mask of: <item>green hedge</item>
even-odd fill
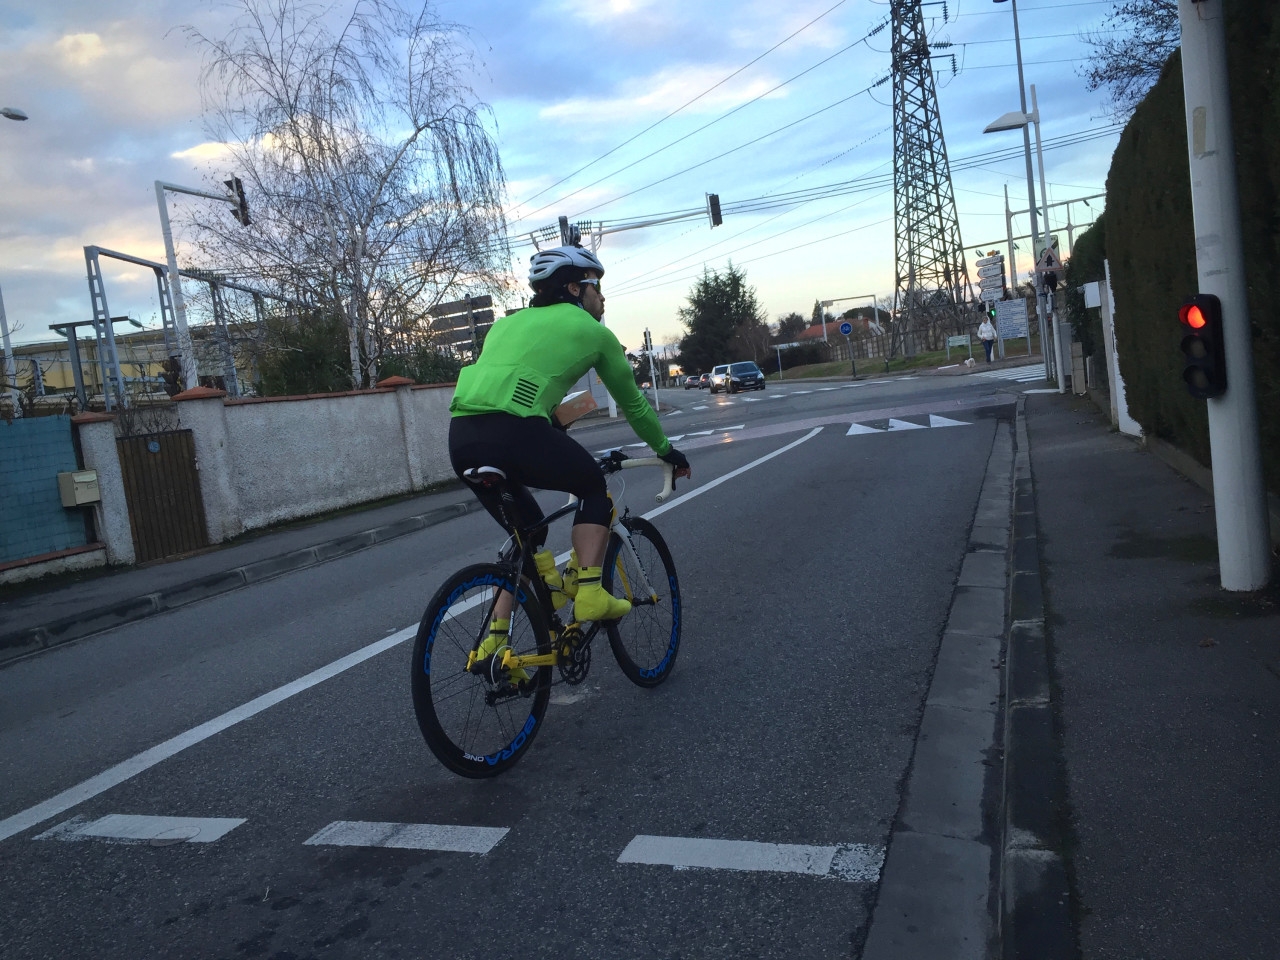
[[[1182,380],[1177,311],[1184,297],[1198,291],[1180,55],[1175,53],[1123,132],[1108,174],[1105,249],[1111,270],[1116,313],[1116,342],[1130,411],[1148,433],[1178,445],[1206,465],[1210,463],[1206,403],[1189,397]],[[1227,0],[1226,11],[1237,166],[1264,471],[1269,490],[1280,493],[1280,280],[1280,210],[1277,206],[1280,179],[1280,11],[1274,6]]]

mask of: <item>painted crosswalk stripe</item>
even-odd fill
[[[305,841],[306,845],[352,846],[428,850],[485,855],[509,832],[510,828],[404,823],[346,821],[335,821],[322,829]]]
[[[633,839],[618,858],[618,862],[666,866],[678,869],[695,868],[804,874],[856,882],[874,882],[878,880],[884,857],[883,846],[859,844],[823,846],[696,838],[668,837],[640,835]]]
[[[68,841],[95,840],[124,843],[139,843],[150,842],[159,844],[184,842],[212,843],[247,821],[241,818],[201,818],[111,814],[91,821],[81,817],[74,817],[38,835],[35,839],[56,839]]]

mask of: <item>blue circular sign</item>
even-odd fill
[[[850,322],[846,321],[840,324],[839,331],[842,335],[848,336],[852,331],[852,326]]]

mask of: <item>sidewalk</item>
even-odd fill
[[[1048,701],[1054,718],[1057,780],[1014,783],[1011,807],[1040,805],[1041,822],[1056,837],[1070,883],[1070,920],[1055,927],[1039,915],[1005,920],[1006,957],[1076,956],[1072,936],[1085,960],[1198,960],[1206,956],[1269,960],[1280,955],[1280,690],[1280,590],[1245,599],[1219,589],[1212,497],[1126,437],[1111,432],[1094,406],[1080,397],[1028,396],[1026,410],[1049,668]],[[1015,758],[1027,748],[1015,735],[1005,748]],[[1006,854],[1023,838],[1006,836]],[[1016,625],[1009,655],[1015,657]]]

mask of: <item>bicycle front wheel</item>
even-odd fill
[[[602,569],[602,586],[615,596],[627,599],[632,603],[632,611],[620,619],[606,624],[612,650],[624,674],[636,685],[652,688],[665,680],[673,666],[679,649],[682,621],[682,611],[678,581],[669,549],[654,525],[640,517],[625,517],[621,522],[628,534],[626,541],[615,532],[611,537]]]
[[[497,775],[516,763],[527,751],[540,727],[550,695],[551,667],[538,667],[523,685],[523,693],[508,683],[495,683],[493,678],[473,675],[467,671],[468,657],[488,634],[496,591],[507,590],[517,597],[511,616],[510,643],[515,655],[550,654],[552,649],[542,610],[526,579],[514,585],[508,570],[496,564],[476,564],[457,572],[439,588],[423,615],[414,647],[411,680],[413,700],[418,722],[427,745],[444,766],[463,777],[481,778]]]

